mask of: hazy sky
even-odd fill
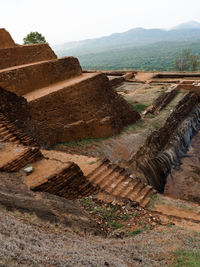
[[[123,32],[135,27],[154,28],[169,28],[186,21],[193,20],[200,21],[200,0],[123,0],[34,0],[0,0],[0,28],[6,28],[11,34],[17,43],[22,43],[22,39],[31,31],[37,31],[41,33],[45,36],[47,41],[51,44],[61,43],[67,41],[79,40],[89,38],[93,38],[111,34],[115,32]]]

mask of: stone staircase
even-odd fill
[[[142,182],[133,175],[129,175],[126,170],[116,165],[112,165],[108,160],[97,160],[93,169],[91,169],[85,176],[79,166],[78,162],[75,163],[71,162],[62,162],[61,160],[48,158],[48,155],[44,157],[39,148],[35,144],[34,140],[24,134],[2,114],[0,114],[0,136],[1,140],[0,147],[0,171],[11,172],[19,171],[29,164],[31,164],[33,171],[28,176],[24,175],[24,180],[28,187],[34,191],[43,191],[70,199],[76,199],[92,195],[104,201],[110,201],[123,199],[127,199],[137,203],[145,208],[152,195],[156,192],[151,186],[143,184]],[[105,195],[109,196],[109,199]]]
[[[106,194],[111,200],[118,199],[128,199],[139,204],[139,205],[144,207],[147,205],[153,194],[157,193],[151,186],[144,184],[138,179],[133,176],[128,174],[125,169],[118,167],[120,166],[109,164],[111,163],[107,160],[102,161],[100,160],[98,161],[99,166],[95,169],[87,176],[88,182],[98,187],[101,192],[97,194],[97,198],[102,200],[106,200],[102,196]],[[81,189],[84,194],[88,195],[87,183]]]
[[[23,133],[20,129],[15,126],[15,124],[9,121],[6,116],[4,116],[1,112],[0,114],[0,141],[3,142],[11,142],[17,144],[22,144],[26,146],[38,147],[38,145],[36,141],[31,137],[30,137]]]
[[[102,160],[98,158],[83,156],[84,155],[68,154],[60,151],[48,150],[42,150],[43,154],[47,157],[51,159],[55,159],[61,162],[72,161],[76,163],[82,170],[84,175],[88,179],[84,183],[79,185],[79,189],[80,195],[76,195],[75,198],[79,198],[83,196],[90,196],[91,194],[96,198],[105,202],[112,202],[114,201],[119,202],[122,200],[129,200],[133,202],[137,203],[143,207],[147,205],[153,194],[157,192],[150,186],[145,184],[138,179],[135,174],[129,175],[127,171],[117,165],[111,164],[108,159]]]
[[[29,147],[17,144],[11,143],[0,143],[0,171],[11,172],[16,172],[18,171],[27,165],[31,163],[41,159],[43,157],[39,149],[40,148]]]

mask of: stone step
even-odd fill
[[[130,181],[129,179],[129,182],[126,187],[127,188],[124,188],[123,192],[120,194],[122,198],[126,198],[133,189],[134,191],[134,188],[136,188],[140,182],[139,180]]]
[[[99,75],[99,73],[95,73],[81,74],[80,72],[80,74],[69,79],[69,78],[61,80],[62,81],[55,82],[51,84],[47,84],[49,85],[45,87],[38,87],[40,88],[30,92],[23,95],[27,100],[29,102],[35,101],[36,100],[40,98],[44,98],[46,96],[54,93],[60,91],[65,90],[70,87],[81,83],[89,79]]]
[[[146,207],[149,202],[150,201],[152,196],[158,192],[152,188],[152,190],[150,190],[143,200],[140,201],[140,206],[142,207]]]
[[[7,70],[0,71],[0,76],[1,86],[8,91],[15,93],[21,96],[25,95],[40,88],[48,87],[49,88],[52,84],[63,81],[63,80],[67,80],[75,76],[81,75],[82,71],[79,63],[77,58],[72,57],[67,57],[59,59],[53,59],[48,61],[44,61],[32,64],[24,65],[14,68]]]
[[[1,57],[0,66],[0,70],[4,70],[9,68],[13,68],[15,66],[20,66],[26,64],[32,64],[36,62],[49,60],[56,59],[57,57],[53,51],[49,46],[48,44],[35,44],[33,45],[26,45],[24,46],[18,45],[14,47],[8,48],[0,49],[0,59]]]
[[[152,187],[148,185],[146,185],[138,195],[136,199],[136,202],[140,203],[141,201],[145,199],[145,198],[152,189]]]
[[[144,184],[140,182],[127,196],[127,198],[133,201],[135,201],[139,195],[142,190],[145,186]]]
[[[25,147],[22,145],[17,145],[13,143],[0,143],[0,170],[3,171],[9,172],[18,171],[22,168],[31,163],[43,157],[42,156],[42,155],[38,148]]]
[[[11,122],[1,113],[0,114],[0,139],[4,142],[12,142],[17,144],[19,143],[29,146],[39,147],[36,141],[32,138],[26,135]]]
[[[82,197],[86,195],[82,190],[80,186],[82,184],[87,184],[87,179],[82,172],[78,166],[72,162],[62,163],[56,160],[44,159],[32,164],[34,171],[26,177],[25,181],[28,186],[34,191],[40,191],[45,192],[67,198],[68,199],[76,199]],[[90,187],[90,194],[96,190],[95,187]]]

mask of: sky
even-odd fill
[[[47,41],[52,45],[66,42],[106,36],[116,32],[123,32],[136,27],[153,28],[161,28],[168,29],[181,23],[193,20],[200,22],[200,0],[146,0],[57,0],[0,0],[0,28],[6,28],[11,34],[16,43],[22,44],[25,36],[32,31],[37,31],[43,34]]]

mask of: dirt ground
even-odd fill
[[[1,207],[0,212],[0,266],[74,266],[114,266],[118,267],[149,266],[170,266],[175,260],[174,252],[183,249],[197,251],[199,250],[200,235],[194,232],[173,226],[162,226],[150,231],[148,230],[130,237],[122,239],[114,238],[106,239],[101,237],[86,235],[82,233],[76,233],[62,227],[62,225],[45,223],[41,221],[36,217],[16,212],[14,213],[6,212]]]

